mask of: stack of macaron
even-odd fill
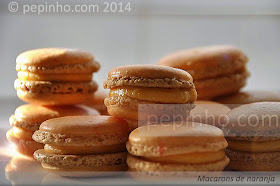
[[[246,171],[280,171],[280,102],[259,102],[257,103],[248,104],[232,109],[227,115],[224,120],[223,130],[229,145],[226,151],[227,156],[230,158],[229,168],[233,170]]]
[[[172,121],[172,116],[177,114],[183,117],[183,119],[188,117],[190,112],[194,105],[197,95],[191,75],[185,71],[178,69],[156,65],[129,65],[127,66],[122,66],[114,68],[109,72],[107,80],[104,81],[104,88],[110,89],[109,96],[104,100],[108,110],[108,113],[113,116],[124,119],[129,123],[131,130],[138,127],[138,122],[142,121],[146,122],[150,113],[156,114],[157,118],[167,113],[171,119],[167,121]],[[139,110],[140,105],[145,109]]]
[[[183,125],[178,126],[174,126],[174,123],[171,123],[163,125],[148,125],[140,127],[131,132],[129,136],[129,140],[127,143],[127,149],[130,155],[128,155],[127,162],[130,171],[144,172],[150,175],[159,175],[163,172],[171,172],[176,173],[188,171],[222,171],[229,162],[229,158],[225,154],[225,149],[228,144],[221,129],[210,125],[192,122],[188,122]]]
[[[43,144],[33,141],[32,138],[34,131],[38,130],[41,123],[49,119],[66,116],[93,115],[100,115],[99,112],[94,109],[84,106],[77,106],[76,104],[84,103],[97,89],[97,84],[92,79],[92,73],[98,71],[100,67],[99,63],[95,61],[93,57],[90,53],[80,50],[56,48],[46,48],[42,49],[30,50],[19,55],[16,60],[16,69],[18,72],[18,77],[14,84],[18,97],[29,104],[23,105],[17,108],[14,115],[10,116],[10,124],[13,128],[6,133],[7,137],[9,141],[16,145],[18,151],[27,155],[32,155],[35,150],[43,148]]]
[[[98,171],[102,172],[106,171],[122,171],[127,170],[126,159],[126,143],[128,139],[129,132],[127,122],[123,120],[115,118],[111,116],[67,116],[48,120],[42,123],[39,130],[34,133],[33,138],[37,142],[45,144],[43,149],[36,150],[33,157],[42,164],[43,168],[65,176],[77,176],[82,177],[86,176],[98,175]]]
[[[207,100],[226,95],[232,94],[238,92],[241,88],[245,86],[247,77],[249,76],[246,65],[248,58],[241,50],[237,48],[232,46],[222,45],[212,46],[192,49],[176,52],[168,55],[159,60],[158,64],[161,65],[168,66],[185,70],[191,74],[194,80],[194,84],[195,84],[198,95],[198,99],[203,100]]]

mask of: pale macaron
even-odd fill
[[[155,111],[159,116],[166,114],[171,115],[179,114],[185,118],[189,116],[189,112],[194,106],[194,102],[197,98],[197,94],[190,74],[182,70],[158,65],[128,65],[114,68],[109,73],[107,78],[104,82],[104,88],[110,89],[109,96],[105,100],[105,104],[107,107],[109,114],[113,116],[125,119],[131,124],[132,129],[137,127],[137,120],[146,120],[148,114]],[[144,109],[142,110],[138,110],[138,106],[142,105]]]
[[[14,84],[18,97],[24,101],[32,104],[49,105],[69,105],[83,103],[97,90],[97,86],[96,82],[92,81],[92,73],[98,71],[100,67],[99,63],[95,61],[94,57],[88,52],[76,49],[54,48],[44,48],[40,49],[37,49],[24,52],[17,57],[16,62],[16,69],[18,72],[18,78]]]
[[[38,130],[41,123],[49,119],[66,116],[83,115],[99,115],[98,111],[89,107],[84,106],[80,105],[74,106],[42,106],[30,104],[26,104],[20,106],[16,109],[14,114],[9,118],[9,123],[13,128],[8,131],[6,135],[8,140],[12,143],[16,145],[17,150],[21,153],[27,155],[33,155],[34,151],[38,149],[43,149],[43,144],[34,141],[32,138],[34,131]]]
[[[126,146],[130,156],[128,156],[127,163],[131,171],[136,171],[145,172],[149,174],[153,174],[156,172],[164,172],[168,171],[171,172],[194,171],[222,171],[229,161],[229,160],[225,155],[225,148],[228,146],[223,133],[219,128],[209,125],[192,122],[188,122],[181,125],[177,125],[173,123],[162,125],[149,125],[140,127],[131,132]]]
[[[273,91],[255,90],[247,90],[249,91],[245,91],[239,92],[235,94],[230,95],[216,98],[215,101],[219,102],[220,103],[228,105],[230,108],[234,108],[244,104],[246,104],[258,102],[280,102],[280,92]]]
[[[216,46],[212,46],[197,48],[190,49],[176,52],[169,54],[160,59],[158,63],[160,65],[168,66],[176,68],[182,69],[188,72],[192,75],[198,94],[198,98],[203,100],[225,95],[231,94],[239,91],[243,87],[245,86],[247,78],[249,75],[246,68],[246,64],[249,58],[239,49],[233,46],[225,45],[218,45]]]
[[[190,113],[190,115],[188,119],[188,121],[198,122],[199,123],[203,123],[216,126],[217,127],[221,128],[222,124],[223,118],[231,109],[227,106],[223,104],[218,103],[218,102],[203,100],[198,100],[195,102],[196,106]]]
[[[244,171],[280,171],[280,126],[279,128],[280,120],[280,102],[259,102],[257,103],[253,103],[240,106],[230,111],[225,118],[223,129],[224,131],[229,145],[226,151],[227,156],[231,159],[229,166],[230,169]]]
[[[40,129],[33,134],[33,139],[38,142],[45,144],[44,149],[37,150],[34,154],[34,158],[42,164],[43,168],[58,174],[68,176],[87,176],[94,175],[96,171],[123,171],[127,170],[127,166],[125,162],[126,158],[126,153],[125,144],[128,138],[129,131],[127,123],[123,120],[108,116],[70,116],[66,117],[57,118],[45,121],[40,127]]]

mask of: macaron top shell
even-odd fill
[[[173,83],[174,85],[176,81],[177,86],[186,87],[186,84],[189,84],[189,87],[193,86],[192,84],[193,80],[191,75],[189,73],[179,69],[157,65],[129,65],[117,67],[113,69],[109,72],[107,80],[104,83],[104,88],[111,88],[119,86],[129,86],[162,87],[166,87],[166,85],[172,87],[172,83],[164,83],[174,81]]]
[[[16,62],[17,63],[16,68],[17,71],[26,71],[36,73],[90,73],[98,71],[100,67],[100,65],[98,62],[94,61],[94,57],[88,52],[81,50],[76,49],[56,48],[43,48],[41,49],[36,49],[24,52],[17,57]]]
[[[277,102],[279,101],[280,103],[280,93],[271,91],[243,91],[236,94],[231,95],[217,98],[215,100],[221,103],[226,104],[245,104],[257,102],[273,101]],[[233,106],[235,105],[231,105]]]
[[[143,126],[132,131],[129,137],[129,140],[131,143],[142,144],[162,145],[167,146],[169,145],[174,146],[183,146],[187,144],[194,144],[192,143],[198,144],[211,143],[215,141],[219,141],[224,138],[223,131],[218,128],[213,126],[200,123],[190,122],[181,125],[171,124],[155,125],[151,125]]]
[[[79,105],[81,106],[75,105],[77,106],[43,106],[32,104],[26,104],[18,107],[15,111],[14,117],[15,117],[17,121],[27,122],[30,123],[38,124],[40,125],[43,121],[54,118],[73,115],[75,116],[82,115],[99,115],[98,111],[85,106]]]
[[[89,53],[85,51],[75,49],[57,48],[43,48],[41,49],[36,49],[27,51],[20,54],[16,59],[16,63],[19,64],[37,66],[37,67],[44,66],[42,67],[48,66],[61,65],[80,64],[84,64],[94,60],[94,57]]]
[[[231,71],[235,71],[241,68],[245,65],[249,58],[239,49],[233,46],[225,45],[216,45],[218,46],[213,46],[197,48],[175,52],[168,55],[159,60],[158,64],[163,65],[170,66],[182,69],[190,72],[194,79],[201,79],[209,77],[213,77],[220,74],[224,74],[229,72],[225,72],[226,68]],[[216,70],[212,70],[212,68],[217,68]],[[218,70],[222,68],[224,70]],[[212,73],[207,72],[208,70]],[[207,70],[205,73],[204,70]]]
[[[127,123],[123,120],[109,116],[66,116],[68,117],[64,117],[52,119],[46,121],[42,123],[40,127],[40,131],[50,132],[51,133],[68,135],[83,136],[90,136],[88,137],[99,135],[109,135],[120,134],[127,135],[128,133],[128,128]]]
[[[109,116],[65,116],[67,117],[62,117],[48,120],[42,123],[39,130],[35,131],[32,137],[35,141],[46,144],[51,144],[61,146],[97,146],[117,144],[121,144],[126,143],[129,133],[128,125],[126,121]]]
[[[234,137],[237,141],[238,139],[242,140],[255,141],[255,140],[260,141],[265,141],[272,138],[280,139],[280,102],[257,102],[257,103],[253,103],[240,106],[231,110],[224,119],[223,125],[224,124],[223,128],[225,135],[229,137]]]

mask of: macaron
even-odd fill
[[[8,140],[15,145],[18,151],[23,154],[28,155],[33,155],[34,151],[38,149],[43,149],[43,144],[36,142],[32,140],[32,136],[35,131],[38,130],[41,123],[49,119],[66,116],[79,115],[99,115],[99,112],[97,110],[84,106],[42,106],[31,104],[27,104],[19,106],[16,110],[14,114],[9,118],[9,123],[13,128],[8,131],[6,135]]]
[[[127,154],[125,146],[127,141],[129,132],[127,123],[124,120],[115,118],[111,116],[67,116],[69,117],[64,117],[47,120],[41,124],[40,129],[33,134],[33,139],[38,142],[45,144],[43,149],[36,150],[33,157],[42,164],[43,168],[58,174],[66,176],[90,176],[94,175],[96,171],[104,172],[109,171],[123,171],[127,170],[126,159]]]
[[[198,122],[199,123],[203,123],[216,126],[217,127],[221,128],[222,124],[223,118],[231,109],[227,106],[223,104],[218,103],[218,102],[202,100],[198,100],[195,102],[196,106],[192,111],[191,109],[190,115],[188,119],[188,121]]]
[[[198,94],[198,98],[203,100],[230,94],[237,92],[246,85],[246,80],[249,74],[246,68],[246,64],[249,58],[239,49],[233,46],[225,45],[218,45],[216,46],[211,46],[199,48],[190,49],[172,53],[166,56],[159,60],[158,64],[161,65],[173,67],[185,70],[191,74],[194,80],[194,82]]]
[[[280,129],[279,125],[280,121],[280,102],[259,102],[243,105],[233,109],[228,114],[224,121],[223,130],[226,136],[229,145],[226,154],[231,160],[228,167],[233,170],[246,171],[280,171]]]
[[[83,103],[97,90],[97,86],[96,82],[92,81],[92,73],[98,71],[100,67],[99,63],[95,61],[94,57],[89,53],[85,51],[75,49],[55,48],[44,48],[42,49],[37,49],[24,52],[17,57],[16,62],[16,69],[18,72],[18,79],[15,79],[14,86],[17,91],[17,94],[20,99],[28,103],[44,105],[69,105]]]
[[[174,123],[161,125],[148,125],[140,127],[131,132],[126,146],[129,153],[130,154],[127,159],[127,163],[129,167],[129,170],[134,171],[144,172],[152,175],[157,173],[155,172],[171,172],[194,171],[222,171],[229,162],[229,160],[225,155],[225,149],[228,145],[224,137],[222,130],[214,126],[192,122],[188,122],[183,125],[174,125]]]
[[[104,100],[107,96],[108,98],[108,92],[100,90],[97,90],[92,96],[91,98],[87,100],[86,105],[99,111],[101,115],[109,115],[108,111],[107,113],[107,108],[104,103]]]
[[[215,101],[228,105],[230,108],[234,108],[244,104],[246,104],[258,102],[280,102],[280,92],[269,91],[255,90],[248,90],[250,91],[245,91],[239,92],[235,94],[230,95],[216,98]]]
[[[156,65],[130,65],[126,66],[122,66],[114,68],[109,72],[107,80],[105,80],[103,85],[105,89],[110,89],[109,96],[104,101],[110,115],[127,120],[131,124],[133,124],[132,128],[136,128],[137,121],[142,120],[146,120],[148,114],[153,113],[160,115],[166,114],[171,115],[179,114],[185,118],[189,116],[189,112],[194,106],[194,102],[197,98],[197,94],[193,82],[191,75],[185,71],[178,69]],[[138,111],[138,106],[142,105],[144,109]]]

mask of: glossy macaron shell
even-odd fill
[[[280,93],[278,92],[268,91],[256,90],[253,90],[249,91],[244,91],[231,95],[217,98],[214,100],[220,103],[227,104],[229,107],[234,108],[244,104],[248,104],[258,102],[280,102]]]
[[[104,83],[104,88],[110,88],[122,86],[133,86],[154,87],[159,87],[170,88],[174,87],[181,88],[189,88],[193,87],[192,81],[193,80],[190,74],[179,69],[172,68],[156,65],[129,65],[117,67],[113,69],[109,72],[107,80]]]

